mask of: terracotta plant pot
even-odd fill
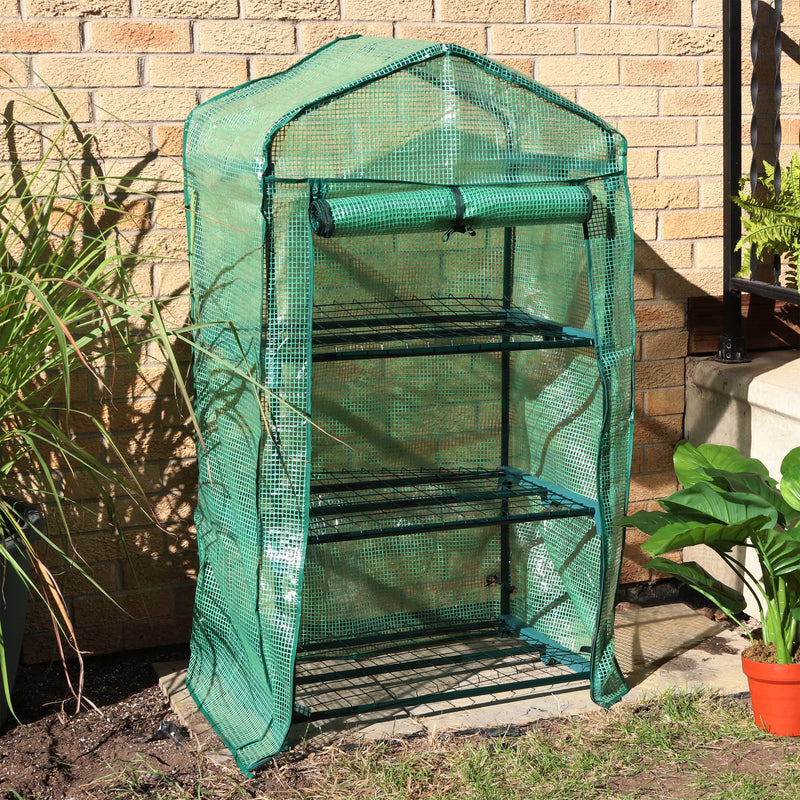
[[[788,664],[779,664],[755,662],[742,656],[742,667],[750,685],[751,702],[756,725],[769,733],[782,736],[800,736],[800,663]]]

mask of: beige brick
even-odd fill
[[[514,71],[518,72],[529,78],[533,78],[533,59],[524,57],[504,56],[493,56],[492,59]],[[562,89],[560,93],[565,97],[571,94],[570,99],[575,100],[575,91],[568,92]]]
[[[193,90],[183,89],[120,89],[118,90],[102,90],[97,93],[97,104],[101,119],[111,120],[146,121],[172,120],[185,118],[196,105],[196,95]]]
[[[697,122],[691,119],[636,118],[632,117],[620,119],[617,126],[626,138],[631,147],[645,146],[649,147],[660,146],[689,146],[695,144],[697,139]]]
[[[277,56],[257,57],[251,58],[250,71],[250,75],[251,79],[255,79],[273,75],[286,70],[298,61],[302,56]]]
[[[672,414],[682,414],[684,411],[684,400],[685,392],[683,388],[675,387],[652,390],[645,392],[645,409],[648,416],[658,416]]]
[[[366,22],[318,23],[308,22],[297,25],[303,52],[309,53],[328,43],[336,37],[358,35],[392,38],[394,28],[392,22]],[[253,59],[254,69],[257,63],[261,59]],[[264,64],[268,64],[274,59],[267,59]],[[263,72],[260,74],[273,74],[270,72]],[[262,66],[262,70],[266,67]]]
[[[720,267],[716,269],[694,269],[671,272],[665,272],[659,275],[658,282],[658,292],[662,298],[683,298],[697,296],[718,295],[722,293],[722,271]]]
[[[781,155],[781,161],[786,164],[791,156],[791,152],[784,154],[784,150],[788,142],[792,150],[796,147],[796,143],[800,137],[800,119],[782,119],[782,125],[783,145]]]
[[[130,14],[130,0],[27,0],[27,13],[29,17],[45,17],[49,16],[62,17],[125,17]]]
[[[683,414],[652,417],[644,417],[637,420],[634,426],[634,443],[641,444],[661,443],[674,445],[682,438],[683,430]],[[683,362],[678,362],[682,368]]]
[[[123,648],[124,644],[123,631],[126,625],[120,622],[107,625],[102,625],[89,628],[82,628],[79,634],[78,642],[81,649],[86,653],[95,655],[120,652]]]
[[[60,120],[65,111],[71,120],[77,123],[87,123],[90,119],[89,92],[66,89],[59,92],[59,98],[64,107],[64,111],[55,112],[48,91],[40,89],[28,89],[22,96],[18,91],[0,90],[0,108],[6,109],[9,103],[13,104],[10,109],[11,116],[18,122],[27,123],[52,123],[55,119]]]
[[[614,88],[591,88],[583,89],[580,94],[581,100],[584,106],[602,117],[630,116],[634,115],[642,117],[654,116],[658,115],[658,90],[654,88],[632,87],[616,87]]]
[[[630,489],[630,501],[637,502],[665,497],[677,490],[678,484],[674,474],[669,472],[639,475],[632,478]]]
[[[140,0],[140,9],[139,16],[146,18],[187,18],[194,19],[209,18],[218,19],[238,17],[239,13],[237,0]]]
[[[722,115],[722,87],[716,87],[702,88],[677,88],[665,89],[662,94],[662,113],[666,116],[711,116]]]
[[[640,566],[650,558],[645,556],[638,544],[631,541],[631,532],[626,535],[626,543],[621,568],[619,581],[620,585],[645,582],[650,580],[651,576],[651,571]],[[633,505],[628,507],[629,513],[633,513]]]
[[[698,207],[698,185],[696,181],[631,181],[630,190],[633,207],[637,209],[655,209],[694,208]]]
[[[167,263],[158,265],[159,269],[158,276],[158,292],[160,297],[170,297],[184,295],[188,294],[189,284],[189,274],[187,269],[171,263]],[[186,423],[185,418],[180,423]]]
[[[700,180],[700,207],[707,208],[720,207],[724,205],[729,194],[716,176],[711,176]]]
[[[230,22],[200,21],[196,27],[201,51],[209,53],[260,54],[290,54],[295,52],[295,36],[294,27],[288,22],[250,22],[242,21]]]
[[[783,115],[792,114],[796,114],[800,113],[800,96],[795,92],[784,91],[781,102],[781,110]],[[743,108],[747,108],[748,106],[744,104]]]
[[[706,117],[699,120],[699,131],[698,144],[705,145],[713,144],[722,145],[724,137],[722,117]]]
[[[578,32],[578,52],[582,54],[639,55],[655,55],[659,53],[658,28],[654,26],[596,26],[579,27]]]
[[[32,21],[0,20],[0,52],[8,52],[18,54],[44,52],[79,52],[80,46],[79,21]]]
[[[303,20],[307,19],[338,20],[340,16],[339,0],[246,0],[246,17],[279,20]]]
[[[698,71],[697,64],[692,60],[673,58],[632,57],[620,59],[621,65],[621,82],[623,86],[696,86],[698,81]]]
[[[637,447],[632,449],[631,458],[631,474],[637,474],[643,471],[645,447]]]
[[[155,143],[160,155],[167,156],[181,156],[183,145],[183,125],[173,125],[171,126],[158,126],[155,130]]]
[[[556,27],[528,25],[492,25],[489,31],[489,52],[498,54],[547,55],[570,54],[575,52],[575,43],[572,29],[562,26]]]
[[[723,82],[723,63],[721,57],[712,57],[702,58],[700,64],[701,85],[708,86],[722,86]]]
[[[444,24],[402,23],[397,26],[399,38],[404,38],[428,40],[437,42],[460,45],[481,54],[485,54],[487,50],[487,40],[485,26],[465,24]]]
[[[342,18],[349,20],[370,20],[383,21],[387,20],[400,21],[433,21],[433,0],[342,0],[343,9]]]
[[[528,15],[527,22],[534,23],[558,23],[570,25],[582,23],[608,23],[610,19],[610,3],[606,0],[537,0],[528,4]]]
[[[164,588],[150,589],[136,588],[138,590],[112,594],[110,598],[99,595],[92,595],[74,598],[73,623],[78,627],[90,627],[101,619],[105,624],[117,622],[129,623],[133,620],[157,619],[172,616],[172,590]]]
[[[654,277],[652,273],[635,272],[633,276],[633,292],[634,300],[646,300],[653,299],[654,295]]]
[[[671,445],[663,444],[652,444],[643,448],[645,457],[646,471],[651,472],[669,472],[673,470],[673,453],[674,449]]]
[[[186,223],[186,214],[184,206],[184,199],[182,195],[172,195],[168,196],[160,196],[156,199],[155,214],[156,223],[159,228],[183,228]]]
[[[653,331],[661,331],[672,328],[683,328],[685,324],[686,309],[684,303],[671,301],[673,302],[661,302],[637,303],[635,310],[636,324],[638,332]],[[643,385],[638,388],[648,388]]]
[[[694,243],[694,267],[701,269],[717,269],[721,270],[723,257],[723,241],[720,237],[715,239],[702,239]]]
[[[439,9],[439,17],[442,21],[495,23],[500,22],[523,22],[525,18],[525,0],[486,0],[480,3],[476,3],[471,0],[440,0]]]
[[[123,645],[122,630],[121,624],[102,629],[99,635],[95,633],[97,629],[85,630],[80,631],[79,646],[84,653],[111,653],[121,651]],[[23,642],[23,649],[21,659],[23,664],[32,664],[50,661],[56,661],[60,658],[51,627],[48,633],[26,633]]]
[[[670,211],[663,214],[661,218],[661,233],[663,239],[692,239],[719,236],[722,230],[722,209],[714,210]]]
[[[87,565],[84,571],[98,584],[107,591],[113,591],[119,588],[119,571],[117,562],[104,562]],[[74,595],[94,593],[98,590],[84,577],[75,569],[65,571],[60,586],[65,595]]]
[[[633,216],[633,225],[635,234],[640,238],[648,241],[656,239],[657,234],[658,215],[655,212],[647,211],[634,211]]]
[[[706,146],[699,146],[690,149],[684,148],[668,148],[661,151],[659,158],[660,175],[664,177],[680,177],[684,176],[693,177],[704,175],[721,175],[723,166],[722,161],[723,156],[722,147]]]
[[[640,241],[635,243],[635,261],[637,269],[670,269],[691,266],[692,250],[692,244],[688,242],[673,241],[669,242],[644,242]]]
[[[619,61],[616,57],[604,56],[546,56],[536,59],[535,66],[535,74],[536,80],[549,87],[560,86],[603,86],[619,84]]]
[[[688,345],[688,331],[669,331],[667,332],[649,332],[642,335],[643,358],[648,361],[686,357]]]
[[[658,161],[659,151],[655,149],[635,148],[628,151],[627,164],[629,178],[656,178],[658,175]]]
[[[67,56],[38,56],[34,69],[43,81],[54,88],[67,87],[130,87],[139,85],[139,67],[138,58],[134,56],[122,56],[118,57],[85,55]]]
[[[0,0],[0,17],[17,17],[19,14],[19,0]]]
[[[29,81],[29,59],[22,58],[15,56],[0,56],[0,86],[7,87],[26,87]]]
[[[23,160],[38,160],[42,154],[42,137],[38,130],[27,128],[17,125],[10,130],[8,134],[0,136],[0,161],[10,160],[9,137],[13,143],[16,158]]]
[[[248,76],[247,60],[242,57],[163,56],[153,55],[150,59],[150,81],[153,86],[160,87],[233,87],[246,81]]]
[[[706,27],[721,28],[722,24],[722,5],[716,0],[696,0],[695,5],[695,25],[701,28]],[[743,14],[743,20],[746,20],[747,14]]]
[[[666,28],[661,33],[661,52],[665,55],[682,55],[687,56],[710,55],[716,55],[721,52],[722,44],[722,34],[720,30],[706,29],[692,29]]]
[[[133,650],[145,647],[163,646],[188,641],[191,633],[192,621],[192,616],[188,615],[184,618],[177,618],[166,620],[154,620],[128,623],[123,626],[123,642],[125,650]]]
[[[108,171],[118,179],[109,178],[108,183],[111,188],[116,187],[122,179],[129,191],[150,194],[156,192],[174,192],[182,187],[183,182],[182,165],[178,159],[170,158],[162,158],[151,161],[144,165],[135,161],[125,161],[121,159],[113,164],[113,171]],[[152,233],[147,236],[147,242],[157,242],[159,234]]]
[[[692,0],[626,0],[614,4],[614,22],[621,24],[658,25],[692,25]]]
[[[91,49],[97,52],[128,53],[187,52],[191,51],[190,32],[190,23],[186,21],[153,22],[133,21],[115,21],[97,20],[89,23]]]

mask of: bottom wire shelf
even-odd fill
[[[401,707],[412,709],[418,714],[427,713],[429,705],[546,686],[564,683],[583,683],[589,680],[589,657],[574,653],[525,627],[515,637],[499,619],[494,631],[407,645],[406,649],[345,659],[307,656],[297,662],[295,678],[295,722],[308,722]],[[499,625],[505,635],[497,634]]]

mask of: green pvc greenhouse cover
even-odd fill
[[[633,244],[623,138],[602,120],[516,72],[458,46],[419,41],[353,37],[337,40],[279,74],[243,84],[197,107],[186,123],[184,156],[196,342],[195,406],[202,433],[197,444],[200,480],[196,515],[200,564],[188,683],[192,696],[247,773],[284,748],[294,709],[297,653],[319,645],[500,618],[517,620],[590,663],[592,698],[609,706],[627,690],[613,654],[613,608],[623,537],[613,523],[626,502],[631,446],[633,337],[631,282]],[[363,525],[316,506],[335,476],[349,475],[377,489],[363,506],[370,509],[391,475],[401,489],[417,477],[496,475],[497,468],[527,505],[507,544],[498,545],[495,525],[443,520],[447,511],[390,512],[389,531],[417,525],[414,536],[369,538]],[[485,327],[469,339],[460,332],[465,319]],[[347,525],[360,525],[358,541],[340,541]],[[571,517],[554,512],[573,501],[578,509]],[[397,321],[389,334],[362,331]],[[351,338],[341,338],[343,308]]]

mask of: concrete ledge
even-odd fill
[[[781,462],[788,451],[800,443],[800,350],[779,350],[753,354],[751,362],[744,364],[723,364],[708,358],[687,358],[684,436],[696,446],[706,442],[737,447],[743,454],[761,460],[774,478],[779,478]],[[684,549],[684,560],[698,562],[719,580],[740,591],[744,588],[742,582],[709,547],[699,546]],[[748,551],[745,562],[750,570],[758,573],[758,565],[754,555]],[[751,596],[746,611],[752,616],[758,617],[758,606]],[[737,548],[736,558],[745,558],[745,548]]]
[[[753,354],[751,362],[744,364],[722,364],[707,358],[687,358],[685,436],[695,445],[707,442],[736,446],[743,454],[763,460],[773,477],[778,477],[781,460],[791,448],[800,444],[800,350],[781,350]]]

